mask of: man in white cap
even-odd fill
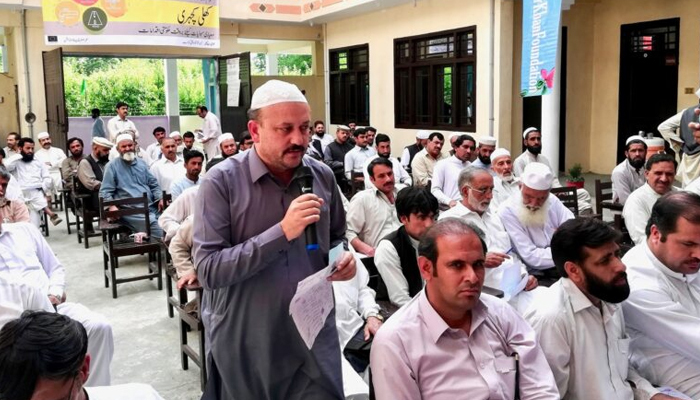
[[[553,179],[553,175],[549,166],[539,163],[530,163],[525,168],[521,177],[521,186],[520,195],[514,196],[500,206],[499,215],[511,239],[515,251],[526,265],[530,274],[535,275],[542,286],[549,286],[560,278],[553,262],[550,244],[552,236],[559,226],[567,220],[574,218],[572,213],[557,197],[550,193]]]
[[[216,165],[226,159],[236,154],[238,150],[236,141],[232,134],[233,133],[224,133],[217,138],[217,140],[220,152],[217,156],[209,160],[206,165],[206,170],[208,171]]]
[[[103,178],[105,168],[109,160],[110,149],[114,146],[113,142],[101,137],[93,137],[92,144],[91,153],[82,160],[78,167],[77,176],[78,180],[76,190],[79,194],[87,194],[91,196],[91,200],[85,203],[87,209],[93,211],[98,211],[99,203],[99,192]]]
[[[512,161],[510,153],[507,149],[499,148],[494,151],[490,156],[493,172],[495,172],[494,181],[494,187],[492,205],[492,210],[497,211],[501,205],[511,197],[520,192],[519,181],[512,172]]]
[[[67,158],[65,152],[57,147],[53,147],[49,132],[42,132],[37,135],[37,137],[40,147],[34,154],[35,158],[47,166],[53,182],[52,192],[54,196],[58,194],[58,190],[62,188],[62,180],[60,167],[63,161]]]
[[[171,192],[171,187],[172,183],[184,177],[186,173],[183,159],[177,155],[177,148],[175,139],[168,137],[161,140],[161,158],[154,162],[150,167],[150,171],[157,180],[160,186],[162,191]]]
[[[197,107],[196,112],[199,117],[203,119],[203,123],[201,137],[201,141],[203,144],[208,161],[212,159],[218,154],[218,138],[222,133],[221,129],[221,124],[217,116],[208,111],[207,107],[201,105]]]
[[[166,132],[165,128],[159,126],[153,129],[153,135],[157,142],[151,144],[147,147],[145,151],[150,161],[149,166],[153,163],[160,159],[162,154],[161,145],[163,140],[166,136]]]
[[[683,110],[660,124],[657,128],[661,135],[669,144],[676,153],[678,158],[679,164],[676,178],[682,183],[683,188],[700,175],[700,144],[696,138],[697,136],[688,125],[698,120],[696,109],[699,108],[697,104]],[[700,88],[695,93],[698,98],[700,98]]]
[[[117,137],[116,144],[120,157],[107,164],[100,188],[100,195],[106,201],[124,198],[132,198],[141,197],[145,192],[148,198],[150,211],[150,226],[151,236],[158,238],[162,237],[163,233],[157,222],[159,215],[163,208],[162,191],[157,180],[150,172],[146,163],[135,155],[135,142],[130,134],[122,134]],[[122,217],[119,222],[123,224],[134,232],[145,232],[146,227],[144,215],[131,215]]]
[[[647,146],[642,137],[637,135],[629,137],[626,141],[625,154],[626,159],[619,164],[613,169],[611,177],[613,193],[613,201],[621,204],[625,203],[630,194],[643,185],[646,182],[644,165],[646,160]]]
[[[477,159],[472,162],[472,166],[483,169],[487,170],[493,176],[495,176],[495,173],[492,168],[491,161],[491,155],[496,149],[497,142],[495,138],[487,136],[488,137],[482,137],[477,140],[478,145],[477,149]]]
[[[413,181],[414,185],[421,186],[427,186],[432,179],[435,166],[437,162],[448,157],[442,153],[442,148],[444,144],[445,138],[440,132],[434,132],[429,135],[428,141],[424,149],[419,152],[413,159],[411,166]]]
[[[139,139],[139,133],[133,121],[129,120],[128,117],[129,107],[127,103],[121,101],[116,104],[116,111],[117,115],[109,120],[107,126],[110,141],[114,142],[119,135],[130,131],[135,139]]]
[[[176,148],[176,152],[178,157],[183,158],[184,155],[184,151],[185,147],[183,143],[183,139],[182,134],[178,131],[173,131],[167,136],[175,140]]]
[[[309,350],[290,316],[290,303],[300,281],[326,268],[330,249],[345,242],[345,213],[333,175],[326,165],[304,156],[308,145],[310,110],[306,98],[295,85],[271,79],[253,93],[249,115],[248,129],[255,143],[254,147],[209,171],[200,184],[194,216],[193,255],[199,281],[204,289],[201,305],[202,319],[209,338],[210,351],[207,358],[209,378],[203,399],[343,399],[341,356],[333,306],[332,291],[328,291],[329,313]],[[350,280],[355,274],[355,260],[348,251],[340,255],[336,270],[328,280]],[[305,238],[304,232],[313,223],[317,242]],[[312,193],[302,194],[302,190],[308,189],[307,180],[313,181]],[[330,290],[330,282],[323,281],[319,287]]]
[[[651,214],[652,208],[658,199],[667,193],[677,190],[673,185],[676,174],[677,163],[673,156],[662,153],[652,155],[646,162],[645,171],[646,183],[629,195],[623,209],[623,215],[630,237],[636,244],[640,244],[646,240],[646,231],[647,223]]]
[[[460,189],[458,183],[459,173],[470,164],[471,153],[475,150],[475,141],[473,137],[466,134],[457,136],[454,147],[454,154],[448,158],[438,161],[435,166],[431,187],[431,193],[436,197],[443,208],[451,208],[458,204],[461,198]]]
[[[401,163],[404,169],[410,174],[411,172],[411,164],[415,155],[419,153],[425,146],[428,140],[429,134],[430,136],[430,131],[424,130],[419,130],[416,134],[416,142],[413,144],[405,147],[401,157]]]

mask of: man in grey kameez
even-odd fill
[[[332,171],[322,163],[304,156],[308,142],[310,111],[306,100],[296,86],[278,81],[271,81],[257,89],[252,98],[248,127],[255,143],[251,150],[234,156],[227,162],[209,172],[200,185],[194,219],[193,253],[199,280],[203,287],[202,316],[209,345],[207,360],[210,378],[202,399],[343,399],[340,345],[335,325],[335,311],[331,312],[310,350],[306,347],[289,314],[289,305],[299,282],[326,266],[329,249],[343,241],[346,225],[341,199]],[[301,165],[311,167],[314,194],[301,195],[295,173]],[[353,257],[346,252],[331,280],[348,280],[354,276],[355,266]],[[304,232],[305,226],[316,222],[319,249],[307,253]]]

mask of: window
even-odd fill
[[[330,100],[331,124],[346,124],[352,120],[359,125],[369,125],[369,50],[367,44],[346,48],[330,50]]]
[[[418,129],[438,127],[440,128],[476,131],[474,99],[476,95],[476,27],[470,27],[451,31],[441,32],[412,37],[396,39],[394,43],[395,87],[395,127]]]

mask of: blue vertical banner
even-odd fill
[[[523,0],[523,30],[521,80],[521,96],[525,97],[545,95],[552,90],[554,79],[560,24],[562,0]]]

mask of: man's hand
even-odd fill
[[[527,283],[525,287],[525,291],[530,291],[534,289],[538,286],[538,281],[536,277],[532,275],[530,275],[528,279]]]
[[[351,279],[355,276],[356,270],[355,259],[352,253],[348,252],[344,252],[342,258],[338,262],[337,266],[337,270],[331,275],[327,279],[330,281],[346,281]]]
[[[382,325],[384,323],[374,316],[367,317],[366,323],[364,329],[364,341],[368,341],[372,335],[373,337]]]
[[[54,295],[49,295],[48,297],[50,301],[53,306],[56,306],[62,303],[65,300],[62,298],[60,298]]]
[[[299,237],[307,226],[319,221],[321,212],[320,208],[324,202],[323,199],[313,194],[304,194],[293,200],[281,223],[282,230],[287,240],[290,241]]]
[[[485,260],[485,268],[495,268],[500,266],[505,260],[511,257],[504,253],[492,252],[487,252]]]
[[[164,200],[162,199],[160,200],[159,200],[158,204],[157,208],[158,206],[158,211],[161,212],[163,211],[164,207]]]
[[[177,282],[177,289],[179,290],[183,288],[184,286],[196,283],[198,282],[197,276],[195,272],[191,272],[193,273],[186,274],[180,277]]]
[[[451,202],[450,200],[449,207],[451,208],[455,207],[457,205],[457,201],[453,200]]]
[[[658,393],[653,396],[652,396],[651,400],[682,400],[679,398],[675,397],[666,395],[661,393]]]
[[[117,211],[119,210],[117,206],[110,206],[108,209],[108,211]],[[112,222],[116,221],[116,218],[108,218],[106,219],[110,222]]]

